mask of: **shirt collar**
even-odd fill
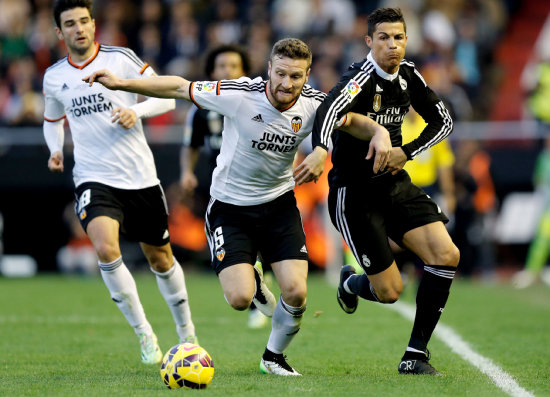
[[[392,81],[398,76],[399,68],[394,74],[390,74],[384,71],[376,62],[373,58],[371,54],[373,52],[369,52],[367,56],[367,59],[373,64],[378,75],[384,79],[389,80],[387,81]]]

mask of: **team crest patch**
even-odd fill
[[[291,121],[291,126],[293,131],[296,133],[299,131],[302,125],[302,121],[301,117],[297,116],[295,116]]]
[[[216,256],[217,258],[220,262],[224,259],[225,255],[225,250],[223,248],[219,248],[216,252]]]
[[[381,106],[381,95],[379,94],[375,94],[373,101],[373,110],[376,112],[380,110]]]
[[[351,102],[356,95],[360,93],[362,89],[361,88],[359,84],[354,80],[352,78],[346,85],[342,91],[349,103],[350,102]]]
[[[79,215],[80,219],[83,220],[87,217],[87,213],[86,210],[82,210]]]
[[[362,257],[362,261],[364,266],[366,267],[370,267],[371,263],[368,257],[366,256],[368,255],[363,254]]]
[[[400,75],[398,76],[400,85],[403,90],[406,90],[407,88],[407,81],[400,76],[402,75]]]

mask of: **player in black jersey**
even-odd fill
[[[366,42],[371,51],[365,59],[351,65],[318,109],[312,133],[314,150],[295,171],[295,180],[299,184],[317,179],[322,171],[330,137],[333,141],[332,168],[329,174],[329,209],[332,221],[345,239],[365,273],[358,276],[350,265],[342,267],[337,296],[339,304],[345,312],[352,313],[357,309],[358,297],[383,303],[392,303],[398,300],[403,287],[402,280],[391,250],[388,238],[418,255],[425,264],[416,299],[417,307],[415,321],[408,346],[398,368],[399,373],[440,375],[429,363],[428,342],[444,308],[459,260],[459,251],[452,241],[444,225],[448,220],[439,207],[419,188],[412,183],[408,174],[402,169],[405,163],[448,136],[452,129],[452,121],[447,110],[440,99],[427,85],[413,64],[403,59],[407,42],[405,21],[400,9],[381,8],[369,15]],[[387,166],[378,172],[378,165],[365,160],[369,144],[329,128],[337,117],[351,111],[367,115],[389,131],[393,147],[387,160]],[[402,146],[401,125],[410,105],[427,121],[427,126],[416,139]]]

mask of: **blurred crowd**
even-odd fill
[[[94,0],[96,39],[100,43],[130,47],[159,74],[181,75],[190,80],[205,79],[204,60],[209,50],[223,43],[239,43],[249,52],[251,60],[250,77],[265,76],[269,54],[274,41],[284,37],[299,37],[310,46],[314,55],[309,84],[327,93],[348,65],[367,56],[365,40],[368,13],[378,7],[399,6],[405,15],[408,36],[407,59],[414,62],[431,88],[443,99],[456,122],[484,120],[490,109],[496,69],[494,49],[507,27],[509,16],[519,9],[521,2],[517,0],[390,0],[368,1],[346,0]],[[64,45],[56,36],[52,14],[52,0],[0,0],[0,126],[41,126],[43,121],[42,77],[47,67],[67,54]],[[466,276],[480,269],[490,270],[495,262],[487,230],[498,204],[489,170],[491,159],[478,142],[460,140],[452,147],[440,148],[438,153],[426,153],[422,160],[433,175],[423,187],[439,198],[439,203],[450,214],[453,238],[462,252],[461,272]],[[296,190],[307,234],[311,262],[320,267],[326,267],[338,245],[326,227],[326,183],[306,184]],[[193,259],[208,261],[207,245],[203,230],[202,211],[188,198],[182,198],[176,183],[166,187],[171,206],[171,233],[174,244]],[[190,104],[178,102],[178,108],[168,116],[153,118],[145,123],[183,125]],[[422,128],[422,123],[411,115],[402,128],[412,131],[412,139]]]
[[[380,6],[399,6],[403,10],[407,25],[408,41],[407,58],[416,63],[430,84],[448,104],[457,120],[482,119],[489,102],[485,96],[490,90],[494,45],[506,26],[509,14],[517,7],[517,0],[411,0],[375,1],[327,0],[95,0],[94,5],[98,43],[131,47],[144,61],[152,64],[158,74],[182,75],[191,80],[202,78],[204,56],[210,48],[222,43],[240,43],[251,53],[251,76],[264,75],[269,52],[274,41],[289,36],[301,38],[311,46],[314,58],[310,84],[325,92],[335,84],[341,73],[354,60],[362,59],[366,54],[365,39],[367,13]],[[15,126],[41,125],[43,118],[42,79],[45,69],[66,54],[64,46],[56,37],[51,9],[52,0],[0,0],[0,125]],[[182,106],[178,118],[166,122],[182,121],[186,107]]]

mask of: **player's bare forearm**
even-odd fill
[[[189,86],[190,82],[178,76],[157,76],[140,79],[121,79],[108,70],[99,70],[82,79],[91,86],[95,81],[112,90],[119,90],[141,94],[146,96],[164,98],[180,98],[190,100],[189,93]]]
[[[358,139],[368,141],[374,136],[376,132],[381,132],[385,131],[388,135],[389,139],[389,134],[385,128],[367,116],[352,112],[348,112],[346,120],[343,126],[338,129],[345,131],[354,137]]]
[[[312,181],[316,182],[319,178],[323,171],[326,159],[328,154],[326,150],[320,146],[316,146],[313,151],[303,160],[301,164],[296,167],[293,174],[295,182],[298,185]]]

